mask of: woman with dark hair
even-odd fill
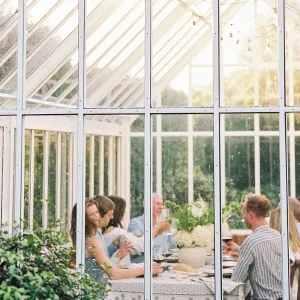
[[[123,229],[122,220],[123,222],[126,206],[126,202],[123,198],[116,196],[107,196],[115,205],[114,214],[113,218],[110,220],[107,227],[103,229],[103,236],[106,243],[108,245],[121,236],[126,236],[126,239],[132,243],[132,247],[139,252],[144,252],[144,236],[137,237]],[[153,234],[153,238],[167,230],[165,221],[157,222],[157,226],[154,226],[153,231],[152,229]],[[130,264],[130,256],[128,255],[120,262],[123,264]]]
[[[86,231],[85,238],[86,236],[85,257],[85,272],[91,275],[92,278],[96,281],[106,282],[108,277],[115,279],[129,278],[139,276],[144,274],[144,268],[128,269],[122,269],[111,262],[106,253],[105,248],[105,244],[101,236],[97,232],[98,225],[104,226],[108,224],[108,220],[110,220],[114,210],[109,209],[105,214],[105,211],[111,206],[98,207],[98,204],[94,197],[92,197],[86,201],[85,209],[86,225]],[[74,247],[76,244],[76,225],[77,209],[76,205],[73,207],[70,233]],[[152,269],[154,275],[163,272],[159,264],[154,264]],[[106,268],[102,268],[102,266],[107,266]],[[108,202],[104,198],[104,202]],[[101,215],[99,212],[101,210]]]

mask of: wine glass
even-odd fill
[[[222,240],[225,244],[226,243],[232,240],[232,234],[230,230],[225,230],[227,231],[222,232]]]
[[[165,261],[166,260],[166,256],[164,256],[164,252],[163,248],[159,246],[155,246],[153,250],[153,261],[157,263],[161,263]]]
[[[160,216],[158,216],[158,220],[166,220],[170,219],[170,209],[164,206],[162,210],[162,212]]]

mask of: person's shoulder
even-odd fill
[[[137,217],[136,217],[130,220],[129,226],[131,224],[137,223],[141,221],[142,215]]]

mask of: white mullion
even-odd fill
[[[122,189],[122,141],[123,137],[116,137],[117,141],[117,189],[116,191],[117,195],[121,195]],[[129,176],[129,174],[126,175]]]
[[[29,216],[28,225],[30,230],[33,230],[34,210],[34,180],[35,176],[34,175],[35,155],[35,132],[34,130],[30,130],[30,147],[29,151],[30,155],[29,176],[30,176],[29,185],[29,190],[28,209],[28,218]]]
[[[123,127],[122,138],[122,188],[122,192],[121,196],[126,200],[126,207],[125,218],[124,223],[126,229],[130,221],[131,200],[130,193],[131,163],[131,159],[130,142],[131,142],[129,133],[130,131],[130,124],[125,124],[127,125]]]
[[[73,167],[74,155],[73,142],[74,144],[73,137],[74,133],[72,131],[69,135],[69,139],[68,148],[69,152],[68,161],[68,232],[70,231],[71,227],[71,216],[73,205],[73,178],[74,180]]]
[[[79,31],[78,68],[79,72],[78,97],[77,136],[77,147],[76,145],[77,153],[77,187],[76,191],[77,205],[76,241],[76,267],[78,271],[85,271],[83,266],[85,258],[85,200],[85,153],[85,145],[86,139],[84,129],[84,107],[86,99],[86,26],[86,0],[81,0],[79,3]]]
[[[292,134],[289,138],[289,152],[290,160],[289,158],[290,168],[290,172],[289,176],[290,180],[290,196],[292,197],[296,197],[296,171],[295,164],[296,166],[295,151],[295,136],[293,135]],[[291,121],[292,113],[290,116],[290,125],[291,127],[292,119]]]
[[[14,214],[14,221],[20,224],[20,229],[17,230],[22,230],[23,226],[22,221],[24,218],[24,203],[23,199],[24,191],[23,187],[24,185],[23,177],[24,163],[24,150],[23,148],[25,135],[23,118],[22,111],[25,101],[25,91],[26,57],[25,59],[26,51],[26,14],[27,16],[26,1],[24,0],[19,0],[18,21],[19,21],[18,26],[18,63],[17,67],[18,71],[17,76],[17,105],[16,126],[16,130],[15,173],[15,191]],[[13,181],[11,181],[11,185],[13,186]]]
[[[279,110],[280,108],[279,117],[279,139],[280,161],[280,184],[281,206],[281,223],[282,245],[282,276],[283,288],[282,299],[289,299],[290,292],[289,273],[289,252],[288,211],[287,174],[287,170],[286,131],[286,116],[285,111],[286,97],[285,88],[286,84],[285,51],[285,0],[278,0],[278,21],[279,29],[278,27],[279,39],[278,43],[279,53]]]
[[[14,129],[11,124],[11,121],[8,125],[4,127],[4,135],[3,158],[3,172],[6,176],[3,176],[3,192],[2,196],[3,200],[2,213],[2,224],[8,222],[8,229],[9,233],[12,233],[13,216],[12,209],[13,205],[12,192],[13,172],[14,158],[14,135],[13,133]]]
[[[145,0],[145,76],[145,85],[144,94],[145,104],[144,127],[145,136],[144,141],[144,218],[144,247],[145,251],[144,280],[144,300],[152,300],[152,225],[152,200],[151,202],[152,184],[152,144],[151,115],[150,110],[152,99],[152,53],[153,47],[152,43],[153,39],[152,34],[152,0]]]
[[[95,137],[92,133],[92,135],[90,135],[90,153],[89,170],[89,195],[91,198],[94,194],[94,177],[95,171],[94,173],[95,159]]]
[[[187,115],[188,121],[188,203],[192,203],[194,200],[194,180],[193,175],[194,163],[194,159],[193,138],[192,134],[193,130],[193,114],[189,114]],[[192,83],[192,63],[190,62],[188,66],[189,66],[189,91],[188,102],[188,106],[192,106],[192,95],[193,93],[192,88],[193,90]]]
[[[223,208],[226,204],[226,148],[225,150],[226,144],[225,124],[225,115],[221,113],[220,118],[220,171],[221,185],[220,183],[221,191],[221,204]]]
[[[42,219],[42,226],[43,228],[47,228],[48,224],[48,207],[49,187],[49,163],[50,155],[49,157],[50,149],[50,137],[49,131],[45,131],[44,133],[43,142],[43,198]]]
[[[162,195],[162,120],[163,116],[160,114],[153,115],[153,118],[157,117],[156,118],[156,192],[161,195]],[[161,107],[161,90],[158,94],[157,101],[157,106]],[[154,136],[155,135],[152,135],[152,140]]]
[[[221,300],[223,299],[223,291],[222,287],[223,283],[222,272],[222,252],[221,229],[222,211],[221,207],[220,178],[220,107],[220,13],[219,0],[213,1],[213,74],[214,116],[214,187],[214,226],[215,264],[215,298]]]
[[[113,149],[113,138],[114,137],[110,136],[108,138],[108,195],[112,195],[113,193],[113,176],[114,172],[113,165],[114,167],[113,160],[114,156]]]
[[[102,195],[104,194],[104,136],[100,136],[99,139],[99,194]]]
[[[260,194],[261,190],[260,179],[260,166],[261,168],[260,161],[260,139],[259,122],[260,115],[258,114],[254,114],[254,153],[255,177],[255,193]]]
[[[0,227],[1,229],[2,219],[2,208],[4,203],[3,199],[3,156],[4,138],[4,128],[2,127],[0,127]]]
[[[55,190],[56,188],[55,197],[55,218],[57,219],[61,219],[61,174],[62,170],[61,151],[62,150],[61,143],[61,132],[57,132],[57,136],[56,143],[57,143],[56,148],[56,185]]]

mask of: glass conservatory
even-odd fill
[[[144,278],[114,280],[107,299],[244,299],[248,285],[231,285],[223,276],[226,272],[222,251],[222,234],[224,217],[236,239],[248,234],[239,204],[247,193],[265,194],[275,209],[281,201],[281,221],[283,267],[282,282],[283,299],[289,299],[288,197],[296,198],[300,192],[300,116],[300,2],[291,0],[49,0],[0,0],[0,221],[13,234],[15,221],[31,229],[37,226],[44,228],[57,219],[62,220],[57,230],[70,233],[72,208],[77,202],[77,228],[76,255],[77,267],[85,262],[85,199],[97,194],[119,196],[127,200],[123,224],[126,230],[131,219],[144,214]],[[176,276],[169,270],[156,278],[151,276],[153,254],[152,227],[153,217],[152,196],[153,192],[182,207],[198,201],[213,209],[213,248],[211,280],[195,280]]]

